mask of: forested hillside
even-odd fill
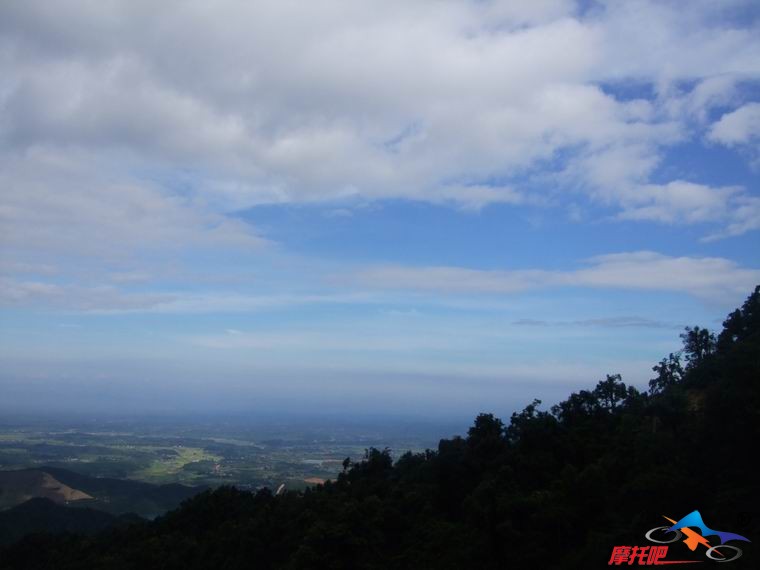
[[[0,511],[0,546],[12,543],[30,533],[44,529],[49,532],[74,532],[84,534],[92,534],[113,526],[125,526],[142,520],[139,516],[132,514],[125,514],[118,517],[98,509],[65,507],[47,498],[34,498],[8,510]]]
[[[547,410],[536,400],[504,422],[490,414],[479,415],[465,437],[441,440],[436,450],[401,456],[394,464],[388,450],[369,449],[362,463],[348,463],[337,480],[303,493],[242,492],[229,487],[203,493],[185,502],[182,507],[155,521],[109,530],[93,538],[70,535],[31,536],[2,552],[2,568],[160,568],[175,569],[240,568],[376,568],[592,568],[606,566],[613,546],[645,544],[644,532],[664,523],[662,515],[677,519],[698,508],[712,526],[739,533],[756,542],[760,525],[760,488],[754,462],[760,430],[760,286],[740,308],[728,315],[718,336],[696,326],[683,331],[683,350],[656,363],[648,392],[641,393],[613,374]],[[745,554],[729,568],[758,568],[760,552],[750,543],[741,543]],[[704,557],[702,547],[691,558]]]

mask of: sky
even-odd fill
[[[387,414],[439,417],[490,411],[505,416],[537,397],[550,405],[614,372],[643,389],[658,359],[680,348],[679,334],[687,324],[716,329],[760,281],[760,5],[750,0],[618,1],[381,0],[247,1],[26,0],[0,3],[0,409],[74,412],[206,411]]]

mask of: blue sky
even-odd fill
[[[760,11],[754,2],[678,2],[454,1],[261,2],[107,3],[68,0],[54,7],[46,2],[7,3],[0,8],[0,381],[4,409],[138,412],[204,410],[388,413],[462,417],[485,409],[505,415],[537,396],[550,404],[612,372],[643,388],[657,359],[679,348],[678,334],[686,324],[716,328],[760,280]]]

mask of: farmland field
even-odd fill
[[[243,488],[277,487],[284,482],[288,488],[295,489],[334,477],[342,470],[344,458],[360,459],[368,447],[390,447],[397,456],[408,450],[419,451],[436,445],[439,438],[449,434],[444,426],[399,426],[381,431],[368,423],[351,426],[323,421],[300,421],[261,425],[243,420],[236,422],[216,422],[212,419],[200,422],[195,419],[125,419],[104,421],[60,420],[43,422],[25,419],[5,419],[0,425],[0,471],[44,466],[59,467],[91,476],[129,479],[163,484],[210,485],[233,484]]]

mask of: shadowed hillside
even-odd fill
[[[22,504],[5,511],[0,512],[0,545],[9,544],[28,534],[43,532],[57,533],[64,532],[87,534],[92,534],[113,526],[123,526],[142,520],[135,515],[123,515],[119,517],[98,510],[87,508],[68,508],[57,504],[49,499],[43,498],[34,498]]]
[[[205,489],[205,487],[193,487],[177,484],[157,485],[136,481],[93,477],[58,468],[44,466],[40,468],[11,471],[0,471],[0,509],[12,507],[34,498],[46,498],[56,503],[79,507],[84,506],[117,515],[129,512],[151,518],[177,507],[183,501]]]
[[[156,516],[176,507],[184,500],[195,495],[205,489],[205,487],[194,487],[178,484],[157,485],[138,481],[108,478],[94,477],[55,467],[43,467],[44,471],[50,474],[60,481],[77,488],[93,496],[97,501],[92,507],[114,514],[120,514],[130,512],[149,517]]]
[[[347,460],[338,479],[307,491],[274,496],[268,489],[254,494],[227,487],[201,493],[161,519],[103,533],[94,539],[69,535],[29,537],[2,552],[2,568],[177,568],[347,569],[418,568],[452,569],[551,568],[592,568],[606,566],[613,546],[645,544],[644,532],[663,523],[663,515],[677,519],[697,509],[715,526],[746,536],[754,543],[741,543],[745,555],[729,568],[757,568],[760,554],[753,545],[760,537],[760,492],[753,458],[760,432],[760,286],[741,307],[729,315],[717,336],[697,326],[683,332],[684,349],[657,362],[647,393],[625,385],[619,375],[609,375],[590,390],[582,390],[546,411],[536,400],[504,422],[490,414],[479,415],[465,437],[441,440],[436,450],[401,456],[394,464],[388,450],[368,449],[364,460],[353,465]],[[705,562],[703,547],[688,555]]]
[[[92,499],[87,493],[67,485],[58,480],[50,473],[35,469],[12,471],[0,471],[0,509],[14,506],[34,498],[46,498],[58,504]]]

